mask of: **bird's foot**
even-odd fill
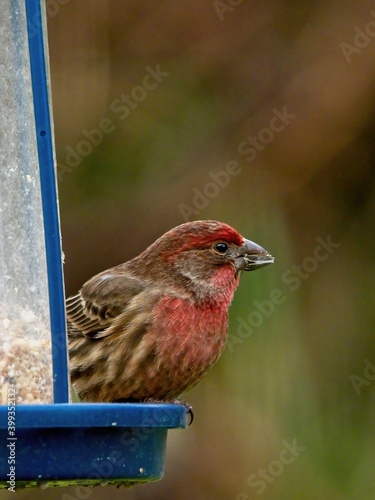
[[[189,416],[190,420],[188,424],[189,427],[193,422],[194,418],[194,414],[192,405],[189,403],[179,399],[176,399],[172,401],[175,404],[179,404],[184,406]]]
[[[159,400],[151,398],[149,398],[144,400],[144,402],[149,403],[155,403],[172,404],[176,404],[183,405],[186,409],[190,419],[188,425],[189,426],[193,423],[194,417],[193,409],[192,405],[179,399],[167,400]]]

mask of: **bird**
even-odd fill
[[[182,402],[178,398],[197,384],[207,373],[223,352],[228,333],[228,311],[242,271],[254,271],[274,262],[274,258],[261,246],[245,238],[227,223],[211,220],[198,220],[183,223],[165,233],[140,254],[126,262],[99,273],[87,281],[77,294],[66,300],[66,306],[71,382],[80,399],[85,402]]]

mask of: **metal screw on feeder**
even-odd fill
[[[49,93],[48,54],[46,43],[46,19],[43,0],[1,0],[0,58],[2,83],[0,93],[3,110],[0,126],[0,274],[1,278],[0,299],[0,449],[8,451],[0,454],[0,487],[13,491],[19,487],[42,485],[65,486],[69,484],[93,485],[98,484],[134,484],[159,479],[163,476],[167,429],[187,427],[186,409],[179,404],[73,404],[69,402],[68,368],[62,259]]]

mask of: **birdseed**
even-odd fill
[[[9,388],[16,393],[15,402],[19,404],[53,403],[52,366],[51,335],[48,323],[37,317],[31,310],[15,305],[0,307],[0,404],[7,404]]]

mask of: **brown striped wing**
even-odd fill
[[[66,304],[66,309],[68,324],[68,332],[70,337],[84,336],[91,338],[101,338],[111,334],[113,330],[110,327],[120,315],[122,315],[131,301],[146,288],[145,283],[134,277],[124,274],[116,275],[107,271],[99,274],[86,282],[78,294],[67,299]]]

